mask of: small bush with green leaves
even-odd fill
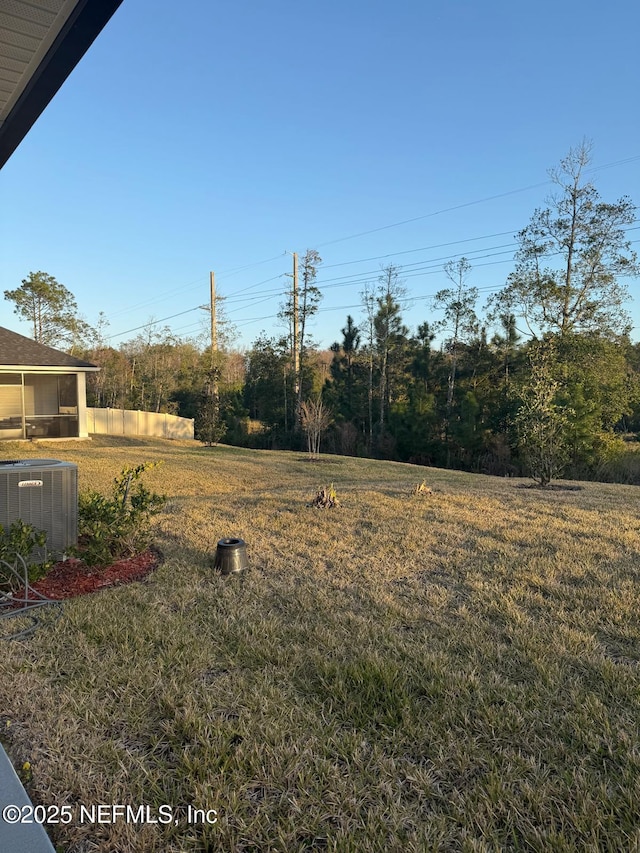
[[[166,496],[149,491],[140,480],[145,471],[158,466],[162,462],[146,462],[134,467],[126,466],[114,481],[113,494],[108,497],[96,492],[82,493],[79,499],[79,543],[78,554],[87,565],[106,565],[122,557],[139,553],[149,546],[151,534],[151,518],[160,511],[166,501]]]
[[[0,524],[0,590],[13,590],[19,585],[18,578],[10,568],[19,569],[21,560],[29,566],[33,552],[36,548],[46,549],[47,531],[39,531],[32,525],[18,519],[6,529]],[[34,566],[30,569],[29,574],[32,580],[34,574],[41,574],[46,564],[46,551],[44,561],[38,561],[40,565]]]

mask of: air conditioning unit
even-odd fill
[[[77,543],[78,503],[77,464],[48,459],[21,460],[0,461],[0,522],[6,530],[11,523],[19,519],[47,533],[47,549],[50,554],[61,554]]]

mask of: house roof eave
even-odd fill
[[[10,365],[2,364],[0,367],[0,374],[11,373],[80,373],[97,372],[102,369],[98,366],[83,366],[61,365],[54,366],[32,365],[18,364],[20,365]]]
[[[123,0],[30,0],[30,3],[4,3],[2,12],[12,39],[0,39],[0,66],[4,83],[0,95],[0,168],[2,168],[117,9]]]

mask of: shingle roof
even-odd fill
[[[65,353],[39,343],[31,339],[0,326],[0,368],[8,365],[26,367],[63,367],[79,369],[98,369],[96,365],[79,359]]]

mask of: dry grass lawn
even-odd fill
[[[166,464],[144,476],[148,485],[170,496],[166,509],[156,520],[156,542],[167,560],[148,580],[70,601],[61,617],[25,641],[1,644],[0,731],[15,765],[32,764],[28,789],[35,803],[72,806],[72,822],[47,828],[64,853],[133,853],[314,851],[640,851],[640,609],[638,487],[584,483],[581,489],[540,492],[519,481],[342,457],[325,457],[314,465],[298,454],[201,447],[195,443],[96,438],[91,443],[1,448],[6,458],[51,456],[79,463],[80,487],[105,490],[124,465],[163,458]],[[153,817],[162,805],[171,806],[171,823],[136,823],[117,817],[106,823],[81,822],[79,804],[149,805]],[[216,543],[222,536],[241,536],[248,543],[251,571],[223,578],[210,569]],[[319,487],[334,482],[341,505],[328,511],[307,506]],[[218,811],[216,824],[187,824],[188,806]],[[411,494],[425,477],[432,494]]]

